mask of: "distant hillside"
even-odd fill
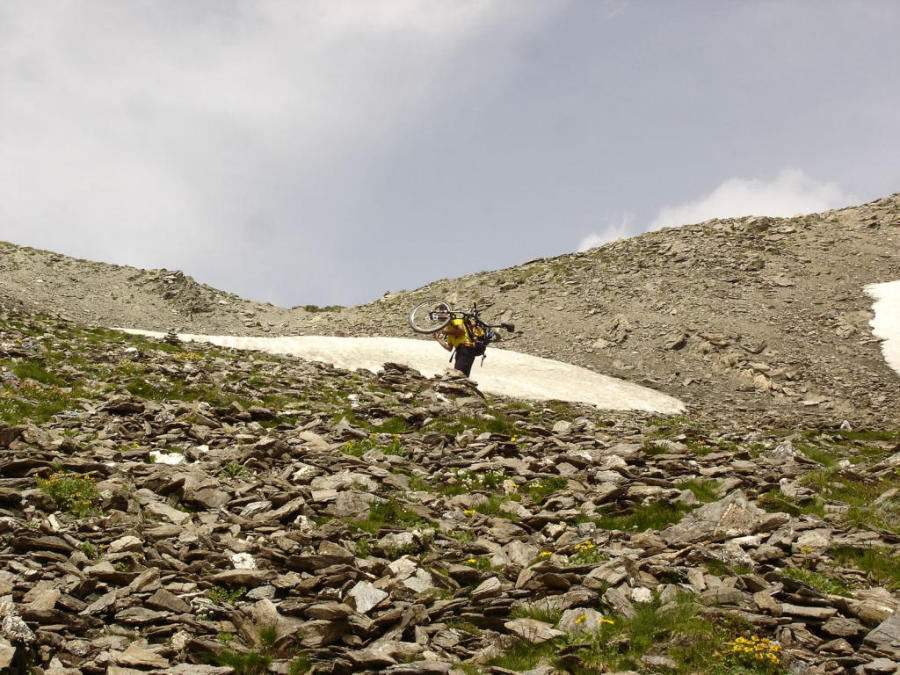
[[[314,307],[288,309],[251,301],[199,284],[181,273],[107,265],[6,244],[0,245],[0,302],[93,325],[237,334],[411,335],[405,320],[410,307],[421,298],[438,295],[465,306],[476,300],[487,317],[506,317],[522,330],[508,348],[570,362],[658,389],[687,401],[692,414],[740,423],[747,419],[771,426],[801,420],[809,424],[885,425],[900,419],[900,377],[887,367],[869,327],[871,300],[862,292],[865,285],[900,279],[900,193],[860,206],[788,219],[756,217],[716,220],[642,235],[577,254],[531,261],[516,267],[437,281],[419,289],[394,293],[366,305],[318,311]]]

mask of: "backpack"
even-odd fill
[[[486,327],[484,330],[482,335],[475,337],[475,356],[484,356],[488,345],[495,337],[495,332],[491,327]]]

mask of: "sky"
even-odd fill
[[[110,263],[184,271],[199,281],[250,299],[286,306],[364,303],[401,289],[584,249],[658,228],[739,215],[792,215],[857,204],[900,191],[900,3],[892,0],[286,0],[4,0],[0,5],[0,240]]]

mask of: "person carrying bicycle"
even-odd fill
[[[440,330],[432,334],[435,340],[448,351],[455,351],[454,367],[469,378],[476,356],[485,353],[482,344],[486,339],[485,331],[474,318],[454,318]],[[494,334],[491,339],[499,341],[499,335]]]

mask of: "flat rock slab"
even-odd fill
[[[550,624],[533,619],[525,618],[521,618],[505,622],[504,627],[519,638],[535,644],[541,643],[555,638],[565,636],[564,632],[553,628]]]
[[[773,529],[788,520],[787,514],[769,514],[749,501],[741,490],[736,490],[723,499],[703,506],[684,518],[678,523],[660,533],[662,537],[669,545],[682,546],[702,542],[712,542],[749,535],[755,532]]]
[[[896,613],[883,622],[866,636],[865,642],[874,646],[879,650],[884,651],[900,656],[900,614]]]

